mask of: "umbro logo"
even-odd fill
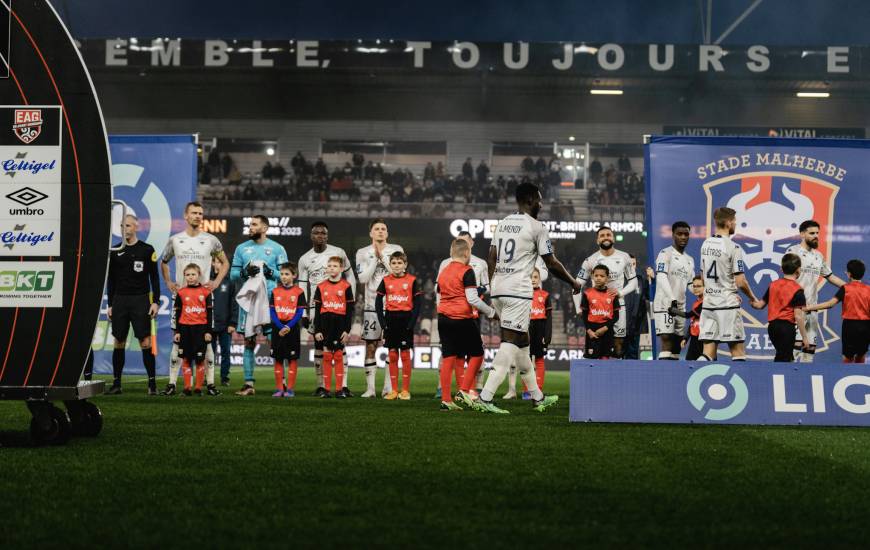
[[[17,203],[25,206],[29,206],[48,198],[48,195],[28,187],[24,187],[6,195],[7,198]]]

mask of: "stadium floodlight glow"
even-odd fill
[[[269,156],[273,156],[275,153],[275,149],[271,147],[270,147],[266,149],[266,154]]]
[[[831,93],[827,92],[796,92],[796,96],[800,98],[829,98]]]
[[[590,94],[595,95],[623,95],[623,90],[619,89],[590,89]]]
[[[575,138],[572,134],[572,136],[569,136],[569,141],[573,142],[574,140],[575,142]]]

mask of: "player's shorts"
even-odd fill
[[[666,311],[654,313],[654,318],[656,333],[656,335],[679,335],[681,338],[685,333],[685,319],[682,317],[671,315]]]
[[[414,343],[413,327],[408,327],[411,317],[411,312],[386,312],[386,321],[387,325],[384,330],[385,346],[388,349],[399,349],[404,350],[412,348]]]
[[[376,313],[375,311],[365,310],[363,316],[363,322],[362,339],[365,341],[380,341],[383,337],[383,331]]]
[[[499,316],[500,324],[502,328],[522,333],[528,333],[531,311],[531,299],[504,296],[492,298],[492,304]]]
[[[870,321],[844,319],[842,322],[842,329],[841,333],[842,341],[842,355],[848,357],[862,356],[866,354],[870,345]]]
[[[270,355],[275,361],[284,361],[297,360],[300,355],[300,329],[298,323],[289,329],[291,330],[284,336],[280,336],[277,328],[272,331]]]
[[[544,357],[546,354],[546,345],[544,344],[544,340],[546,333],[546,320],[542,319],[530,320],[529,330],[530,346],[530,355],[533,357]]]
[[[132,324],[133,332],[136,338],[140,340],[151,335],[151,318],[149,314],[150,302],[148,295],[115,295],[113,301],[111,322],[113,335],[116,340],[123,341],[127,339],[130,326]]]
[[[742,342],[745,340],[745,336],[744,325],[741,310],[738,306],[730,309],[702,309],[700,320],[700,329],[699,340],[703,342],[712,341],[725,343]]]
[[[323,345],[325,349],[332,351],[344,350],[344,345],[340,339],[342,334],[345,330],[345,319],[343,315],[327,313],[322,313],[320,316],[320,325],[318,329],[323,335]]]
[[[817,340],[819,329],[818,312],[809,312],[805,314],[805,329],[807,333],[808,343],[813,346],[817,345]],[[796,324],[796,342],[802,342],[802,338]]]
[[[191,360],[197,362],[205,360],[206,349],[208,345],[205,340],[205,334],[209,332],[209,325],[179,325],[178,330],[180,337],[180,341],[178,344],[178,352],[179,358]]]
[[[441,346],[442,357],[475,357],[483,355],[483,346],[480,333],[473,319],[452,319],[443,315],[438,315],[438,329]]]

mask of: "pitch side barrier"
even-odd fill
[[[29,430],[36,443],[63,444],[73,435],[96,435],[103,425],[100,410],[86,399],[102,392],[103,382],[78,383],[88,354],[100,304],[110,245],[111,202],[110,167],[106,135],[100,108],[90,77],[72,38],[48,0],[17,0],[0,4],[0,190],[0,399],[25,401],[33,416]],[[66,410],[54,406],[53,401],[64,401]]]
[[[870,426],[870,372],[865,365],[753,362],[611,361],[577,360],[572,362],[570,374],[570,421],[575,422],[601,422],[774,425]]]

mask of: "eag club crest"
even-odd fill
[[[42,113],[42,109],[15,109],[12,128],[17,138],[25,144],[29,144],[38,138],[41,133],[43,121]]]
[[[756,296],[763,296],[770,283],[781,277],[780,265],[782,257],[788,248],[800,242],[799,227],[803,221],[813,219],[820,223],[819,251],[829,264],[832,256],[832,228],[835,200],[839,186],[804,174],[774,171],[762,171],[729,176],[704,185],[707,201],[707,226],[712,234],[713,229],[712,212],[718,206],[726,206],[736,211],[737,225],[733,238],[743,249],[746,269],[745,276]],[[751,358],[770,358],[774,354],[772,346],[766,346],[766,316],[763,311],[755,311],[745,304],[742,312],[745,320],[747,356]],[[829,343],[837,339],[836,335],[827,325],[827,315],[820,315],[819,351],[827,349]]]

